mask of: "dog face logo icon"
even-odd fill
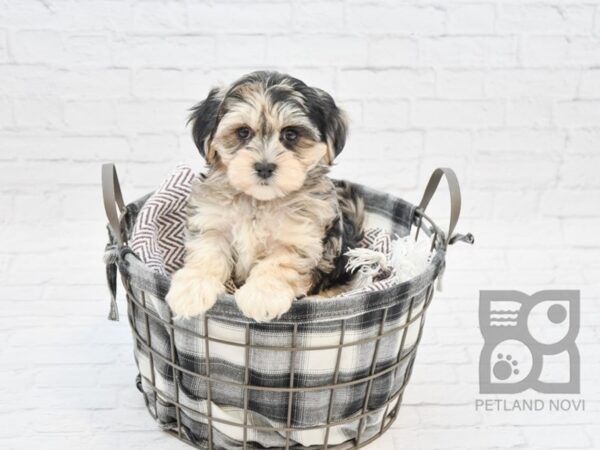
[[[481,394],[511,394],[530,389],[543,393],[565,393],[572,394],[580,392],[580,369],[579,354],[575,341],[579,329],[580,309],[580,292],[575,290],[549,290],[537,292],[531,296],[518,291],[500,290],[480,291],[479,320],[484,342],[479,365],[480,390]]]

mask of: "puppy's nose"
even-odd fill
[[[254,167],[258,176],[263,179],[267,179],[271,177],[276,168],[276,164],[272,163],[260,162],[259,163],[255,163]]]

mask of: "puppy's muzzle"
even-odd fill
[[[254,167],[257,175],[261,178],[266,180],[272,176],[277,166],[273,163],[259,162],[260,163],[255,163]]]

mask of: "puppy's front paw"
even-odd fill
[[[259,279],[251,279],[235,292],[235,299],[238,306],[245,316],[249,317],[259,322],[269,321],[280,316],[289,310],[295,297],[293,291],[288,285],[277,280],[263,278]]]
[[[184,269],[175,273],[172,278],[170,289],[166,297],[167,302],[176,317],[190,318],[204,313],[213,306],[218,296],[225,291],[225,287],[219,280],[212,278],[202,278],[202,275],[195,271]]]

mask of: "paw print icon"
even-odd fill
[[[497,359],[498,359],[494,365],[493,370],[494,375],[497,379],[501,380],[505,380],[509,378],[513,375],[519,375],[518,362],[516,359],[512,359],[512,355],[509,354],[504,357],[502,353],[498,353]]]
[[[532,389],[542,393],[580,393],[580,367],[579,354],[575,341],[579,330],[580,308],[580,292],[575,290],[547,290],[528,295],[519,291],[507,290],[487,290],[480,292],[479,320],[484,342],[480,357],[479,376],[481,393],[499,393],[510,394]]]

